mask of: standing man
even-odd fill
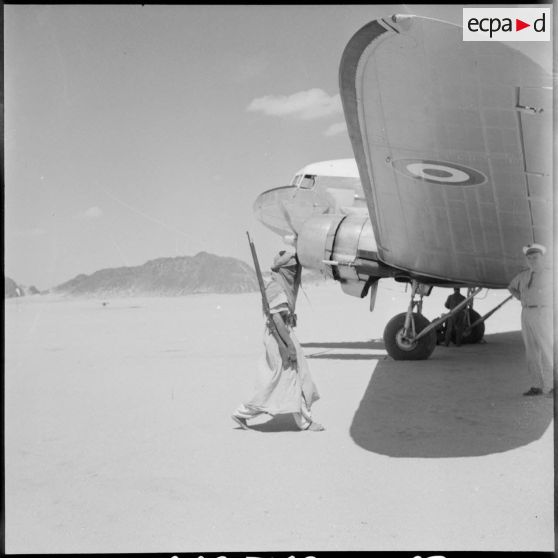
[[[247,402],[240,405],[231,417],[244,429],[248,429],[247,420],[264,413],[273,416],[279,414],[292,413],[300,430],[321,431],[325,428],[313,420],[311,412],[311,405],[319,399],[319,393],[313,381],[301,347],[292,330],[295,324],[294,310],[301,276],[301,266],[295,254],[281,250],[274,260],[270,281],[264,289],[274,324],[267,324],[264,333],[265,355],[260,359],[259,368],[258,386],[254,396]]]
[[[522,335],[525,346],[527,365],[531,386],[523,395],[528,396],[541,395],[544,391],[553,392],[553,330],[552,317],[553,299],[551,270],[544,267],[545,246],[538,244],[533,244],[524,247],[523,252],[526,256],[528,267],[513,278],[508,288],[511,294],[521,302],[522,308],[521,318],[522,330]]]
[[[449,346],[454,329],[456,338],[455,342],[457,346],[461,347],[466,314],[465,308],[463,308],[448,319],[446,323],[445,346]],[[465,300],[464,296],[460,294],[460,288],[454,288],[454,293],[448,297],[445,303],[445,307],[450,310],[454,308],[459,304]]]

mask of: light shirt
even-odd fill
[[[540,271],[533,271],[526,269],[513,278],[508,287],[509,292],[521,301],[522,307],[539,306],[552,306],[553,297],[552,288],[552,275],[550,270],[544,269]]]

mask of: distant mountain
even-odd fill
[[[255,291],[259,288],[254,270],[243,261],[230,257],[222,257],[204,252],[200,252],[195,256],[170,257],[151,260],[140,266],[103,269],[89,275],[81,274],[70,280],[53,288],[53,293],[73,295],[101,295],[126,296],[147,295],[176,296],[200,293],[239,293]]]
[[[8,277],[5,277],[5,298],[9,298],[20,297],[30,295],[41,294],[39,290],[34,286],[27,287],[27,286],[16,283],[14,280]]]
[[[8,277],[5,277],[5,298],[19,297],[24,295],[24,289],[20,286],[12,279]]]

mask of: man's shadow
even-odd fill
[[[298,427],[292,414],[280,414],[282,415],[277,415],[266,421],[258,424],[252,424],[249,429],[260,432],[302,432]]]
[[[306,353],[306,357],[310,359],[356,360],[376,360],[385,358],[385,347],[382,339],[375,339],[368,341],[346,342],[315,342],[301,343],[301,346],[306,349],[321,349],[319,350]],[[368,350],[381,351],[380,354],[373,354],[364,352],[360,353],[346,353],[335,351],[336,349],[345,350]]]

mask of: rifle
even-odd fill
[[[277,341],[279,349],[283,362],[288,362],[288,351],[286,343],[281,336],[276,324],[273,319],[267,298],[262,274],[254,244],[251,239],[248,231],[246,231],[256,274],[261,295],[263,312],[266,318],[268,327],[271,333]]]

